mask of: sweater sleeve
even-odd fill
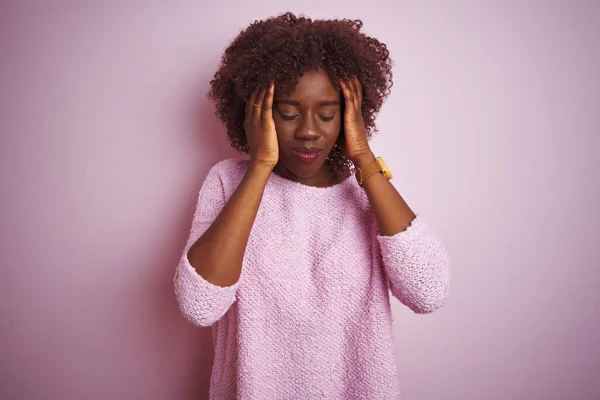
[[[220,287],[209,282],[197,273],[188,260],[187,253],[189,249],[211,225],[219,214],[226,202],[225,192],[222,180],[218,172],[218,167],[214,166],[210,171],[200,191],[189,237],[183,253],[176,270],[174,280],[175,292],[181,312],[193,324],[204,327],[211,326],[223,316],[235,301],[239,281],[228,287]]]
[[[388,279],[389,288],[394,296],[416,313],[429,313],[441,307],[445,302],[449,294],[450,272],[448,256],[446,251],[441,242],[432,230],[426,226],[421,217],[417,216],[406,230],[392,236],[376,236],[380,246],[383,265]]]

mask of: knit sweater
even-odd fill
[[[390,292],[405,305],[417,313],[428,313],[440,307],[448,296],[449,266],[446,250],[419,214],[406,230],[390,237],[379,236],[375,218],[365,193],[352,177],[328,188],[312,187],[288,180],[273,173],[269,179],[248,241],[238,282],[228,287],[215,286],[201,277],[190,264],[186,255],[189,248],[209,227],[238,186],[249,166],[245,160],[224,160],[213,166],[201,188],[189,238],[174,278],[175,290],[182,314],[197,326],[212,326],[215,351],[210,388],[210,398],[219,400],[238,399],[267,400],[286,399],[398,399],[400,395],[393,345]]]

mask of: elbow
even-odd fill
[[[199,327],[210,327],[223,317],[229,309],[235,300],[235,294],[227,294],[223,293],[220,295],[211,294],[206,292],[198,292],[189,290],[189,288],[176,286],[176,294],[181,314],[191,323]]]
[[[424,285],[417,288],[414,292],[413,300],[411,309],[416,313],[421,314],[428,314],[441,308],[446,302],[450,293],[450,275],[448,266],[447,262],[443,264],[443,268],[440,268],[439,273],[436,278],[430,281],[428,285]]]
[[[441,247],[439,251],[430,256],[429,263],[414,263],[422,268],[415,268],[420,272],[417,279],[413,280],[408,291],[409,295],[409,308],[418,314],[428,314],[441,308],[446,302],[449,296],[451,275],[450,270],[450,262],[446,252]]]
[[[445,284],[440,288],[436,288],[436,290],[425,290],[417,295],[413,296],[407,301],[405,303],[415,314],[429,314],[441,308],[446,302],[449,296],[449,285]]]
[[[178,302],[180,311],[184,318],[196,326],[201,327],[209,327],[216,323],[221,318],[223,314],[215,312],[215,310],[208,309],[197,303],[194,300],[178,298]]]
[[[420,314],[426,314],[437,310],[445,304],[449,296],[450,276],[450,263],[448,254],[440,240],[418,219],[411,228],[397,236],[398,243],[381,239],[383,243],[382,251],[383,261],[388,277],[389,286],[393,295],[414,312]]]
[[[236,299],[237,283],[228,287],[219,287],[212,284],[205,280],[192,269],[189,263],[183,262],[179,267],[174,279],[175,292],[181,313],[185,318],[193,324],[200,327],[210,327],[223,317],[230,308]]]
[[[441,308],[446,302],[450,293],[450,275],[448,263],[443,263],[439,265],[440,268],[429,269],[437,272],[433,274],[421,274],[417,277],[411,276],[405,276],[404,279],[398,279],[394,282],[390,282],[390,287],[393,295],[414,312],[418,314],[428,314]]]

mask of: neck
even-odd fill
[[[337,175],[328,163],[324,163],[314,176],[308,177],[301,177],[294,174],[282,164],[277,164],[274,170],[276,174],[282,177],[302,184],[307,186],[322,187],[328,187],[338,182]]]

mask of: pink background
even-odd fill
[[[221,52],[242,26],[288,9],[315,17],[354,17],[364,19],[365,30],[388,44],[396,63],[394,92],[379,116],[380,133],[372,145],[395,172],[407,200],[431,222],[450,249],[454,267],[453,291],[447,306],[432,315],[417,316],[394,301],[397,356],[405,399],[600,399],[600,289],[600,23],[600,1],[409,1],[327,2],[322,0],[237,2],[224,0],[207,2],[45,1],[0,2],[0,181],[2,192],[0,207],[0,399],[198,399],[206,394],[212,352],[210,331],[195,329],[180,316],[173,295],[172,274],[188,232],[196,194],[211,164],[232,154],[205,94]]]

